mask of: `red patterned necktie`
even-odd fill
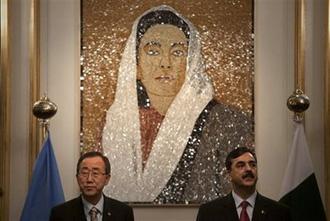
[[[95,207],[91,207],[93,208],[89,211],[90,219],[92,221],[97,221],[97,219],[98,209]]]
[[[240,215],[240,221],[250,221],[247,211],[248,210],[246,210],[249,205],[250,204],[246,201],[243,201],[240,205],[242,209]]]

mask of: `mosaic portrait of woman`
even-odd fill
[[[205,69],[205,62],[202,53],[201,37],[197,29],[191,22],[172,7],[164,5],[151,8],[140,15],[134,22],[119,63],[115,95],[112,103],[106,111],[105,120],[100,143],[101,149],[109,159],[111,163],[111,182],[104,188],[104,193],[121,201],[132,202],[166,204],[185,204],[205,202],[227,193],[230,187],[225,174],[224,158],[227,152],[238,146],[253,146],[254,137],[253,122],[251,114],[233,105],[223,103],[215,98],[214,86]]]

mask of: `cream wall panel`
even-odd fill
[[[305,126],[307,141],[308,142],[315,172],[323,200],[325,203],[325,169],[324,158],[325,154],[324,147],[324,121],[325,123],[324,114],[324,95],[325,53],[325,44],[326,32],[325,25],[326,9],[324,0],[307,0],[306,21],[306,71],[305,76],[306,86],[305,93],[309,96],[311,103],[310,107],[307,111],[306,116],[306,122]]]
[[[273,1],[271,0],[258,0],[255,5],[255,31],[256,35],[255,40],[255,102],[256,128],[256,149],[258,158],[259,178],[259,190],[263,193],[272,198],[277,199],[280,189],[289,152],[288,148],[292,135],[291,130],[290,113],[286,106],[286,100],[293,91],[293,76],[294,62],[293,58],[294,27],[294,1],[280,0]]]
[[[42,62],[44,89],[48,94],[49,98],[58,105],[58,112],[51,121],[51,133],[54,149],[57,159],[62,181],[66,199],[70,199],[78,194],[78,190],[75,178],[75,171],[76,163],[79,157],[79,134],[80,96],[79,92],[80,58],[80,22],[80,10],[79,1],[75,0],[68,1],[64,0],[51,0],[49,1],[41,1],[41,8],[47,12],[42,12],[42,18],[41,37],[43,46],[41,53],[43,58]]]
[[[10,202],[9,211],[9,220],[19,220],[20,215],[24,202],[28,186],[28,152],[29,136],[28,132],[29,114],[29,79],[28,34],[29,11],[28,9],[29,1],[23,0],[13,0],[10,14],[15,14],[15,16],[11,16],[12,22],[10,31],[13,31],[11,35],[12,48],[11,55],[12,64],[11,67],[12,72],[11,91],[12,98],[11,103],[11,138],[10,181],[10,194],[9,198]]]

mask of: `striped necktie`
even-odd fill
[[[95,207],[91,207],[93,208],[89,211],[90,219],[92,221],[97,221],[98,220],[97,217],[98,213],[98,209]]]

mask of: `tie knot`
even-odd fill
[[[242,201],[240,205],[241,207],[245,209],[250,205],[248,201]]]
[[[96,207],[92,207],[89,212],[89,214],[91,218],[92,221],[96,220],[94,221],[96,221],[97,215],[99,211],[98,210]]]

